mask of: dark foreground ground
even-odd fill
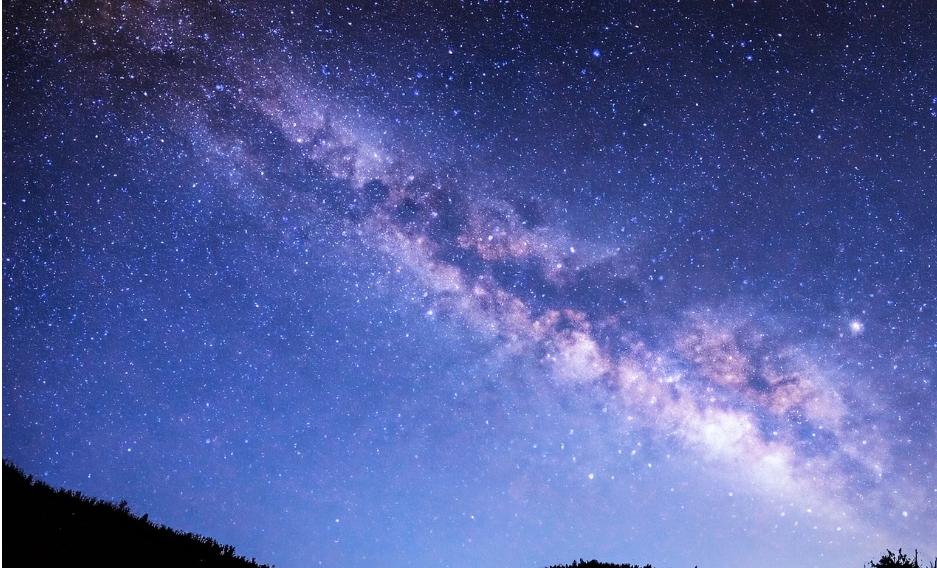
[[[117,505],[85,496],[77,492],[53,488],[28,476],[11,464],[3,462],[3,561],[6,566],[77,566],[100,567],[121,566],[164,567],[253,568],[268,567],[235,555],[234,547],[221,544],[210,538],[190,533],[184,533],[148,522],[147,515],[136,517],[127,507],[126,502]]]
[[[73,566],[106,567],[110,566],[232,568],[271,568],[237,555],[233,546],[223,545],[210,538],[151,523],[145,515],[138,517],[131,512],[124,501],[117,505],[64,489],[56,489],[27,475],[8,462],[3,462],[3,560],[7,566]],[[869,561],[868,568],[937,568],[937,559],[928,564],[920,564],[916,552],[913,558],[899,549],[898,554],[888,551],[877,561]],[[654,568],[649,564],[643,567],[630,564],[617,564],[581,559],[565,565],[553,565],[548,568]]]

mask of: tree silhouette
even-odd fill
[[[594,559],[589,561],[585,561],[581,557],[578,561],[574,560],[570,565],[555,565],[548,568],[642,568],[637,565],[627,564],[617,564],[600,562]],[[644,568],[653,568],[649,563]]]
[[[886,553],[877,561],[870,561],[869,568],[937,568],[937,558],[931,563],[923,567],[919,563],[917,550],[913,559],[906,554],[899,547],[897,555],[890,550],[886,550]]]

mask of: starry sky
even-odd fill
[[[239,553],[282,568],[321,566],[535,568],[582,558],[671,566],[857,567],[891,547],[937,554],[937,107],[937,16],[930,2],[429,2],[100,0],[3,3],[3,456],[49,483],[120,501],[154,521],[233,544]]]

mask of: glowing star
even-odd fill
[[[864,331],[864,327],[863,323],[857,320],[852,320],[849,325],[850,329],[853,335],[858,335]]]

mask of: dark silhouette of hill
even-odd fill
[[[221,544],[210,538],[190,533],[183,533],[165,526],[158,526],[150,522],[147,515],[134,516],[124,500],[118,505],[86,496],[74,491],[54,488],[25,474],[11,463],[3,461],[3,561],[8,566],[74,566],[107,567],[114,566],[236,568],[270,568],[235,554],[234,546]]]
[[[74,566],[107,567],[112,566],[230,568],[273,568],[236,555],[233,546],[221,544],[209,537],[179,531],[149,522],[147,515],[137,516],[130,511],[125,501],[115,504],[65,489],[55,489],[43,482],[26,475],[10,462],[3,461],[3,559],[7,566]],[[925,565],[920,564],[916,551],[913,559],[899,549],[897,555],[889,550],[877,561],[869,561],[868,568],[937,568],[937,559]],[[551,566],[547,568],[654,568],[649,565],[619,564],[580,559],[569,564]]]

